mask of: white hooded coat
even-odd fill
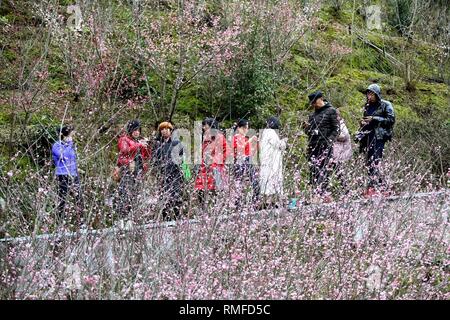
[[[283,174],[282,169],[283,167],[282,154],[286,147],[286,142],[280,139],[277,133],[274,129],[264,129],[262,133],[260,145],[260,162],[261,166],[260,171],[260,179],[259,179],[261,194],[268,195],[279,194],[283,194]]]

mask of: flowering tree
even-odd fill
[[[149,93],[151,103],[156,117],[161,118],[172,119],[175,112],[180,91],[193,83],[200,74],[225,73],[230,74],[230,61],[237,56],[242,49],[239,39],[244,31],[244,27],[239,12],[234,12],[232,16],[222,17],[209,11],[204,2],[189,0],[172,3],[174,7],[164,15],[159,12],[143,17],[142,22],[143,26],[140,31],[143,41],[138,44],[135,59],[142,62],[145,82],[147,86],[151,84],[157,88],[155,94]],[[141,26],[136,25],[135,30]]]
[[[204,85],[202,94],[207,97],[215,97],[213,112],[223,117],[227,115],[231,118],[246,117],[250,115],[257,118],[262,116],[264,112],[268,109],[272,112],[272,108],[265,108],[269,105],[276,105],[278,115],[282,108],[277,95],[278,88],[283,86],[286,81],[285,70],[286,63],[291,59],[293,48],[301,42],[307,31],[315,28],[314,14],[319,9],[320,3],[316,0],[304,5],[297,1],[282,0],[284,1],[244,1],[221,2],[224,16],[233,16],[237,11],[242,18],[245,29],[241,36],[241,41],[243,49],[237,57],[232,62],[233,66],[232,73],[223,77],[216,77],[212,79],[207,74],[203,81]],[[230,106],[229,110],[224,106]]]

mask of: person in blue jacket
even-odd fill
[[[55,172],[58,183],[58,199],[59,201],[57,209],[58,218],[63,221],[65,221],[65,215],[64,211],[66,203],[67,194],[71,191],[75,194],[77,213],[77,219],[79,224],[81,221],[81,213],[83,205],[77,163],[76,148],[74,144],[73,137],[75,132],[73,127],[69,126],[63,126],[60,131],[60,139],[52,145],[52,156],[56,168]]]

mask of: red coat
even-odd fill
[[[119,156],[118,158],[117,165],[120,167],[129,165],[130,162],[134,160],[137,154],[138,150],[140,150],[143,161],[143,167],[144,171],[148,171],[148,163],[144,160],[149,160],[151,156],[151,151],[150,146],[146,147],[141,143],[135,140],[128,135],[124,135],[119,138],[118,143]]]
[[[233,136],[232,145],[234,153],[234,158],[235,160],[242,157],[250,157],[251,154],[250,149],[251,148],[250,143],[248,137],[245,136],[241,134],[236,134]]]
[[[226,140],[223,134],[220,133],[215,136],[215,139],[211,139],[208,135],[205,135],[202,146],[202,163],[195,182],[195,190],[204,190],[205,186],[206,186],[208,190],[216,190],[217,183],[214,174],[215,170],[220,176],[222,183],[226,183],[226,179],[225,164],[229,151]]]

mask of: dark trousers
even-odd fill
[[[247,180],[249,180],[251,184],[253,192],[252,199],[253,202],[257,202],[259,198],[260,194],[260,188],[256,170],[255,166],[251,163],[249,157],[239,162],[234,165],[234,177],[236,182],[243,184]]]
[[[163,171],[163,177],[159,180],[162,181],[161,188],[161,193],[163,196],[163,206],[162,215],[164,220],[169,220],[178,218],[180,216],[183,203],[183,176],[181,170],[171,170]]]
[[[62,175],[57,175],[58,187],[58,199],[59,201],[57,209],[58,217],[61,221],[65,221],[65,213],[66,199],[69,192],[72,191],[75,197],[78,219],[81,219],[81,214],[83,209],[83,205],[81,188],[79,178],[78,176]]]
[[[379,167],[380,162],[382,158],[385,144],[385,141],[374,138],[368,141],[368,144],[365,149],[366,153],[366,165],[368,169],[369,177],[369,187],[376,187],[383,186],[383,181]]]
[[[204,190],[197,190],[197,199],[199,203],[200,204],[204,206],[207,205],[207,199],[208,201],[208,202],[214,199],[217,195],[217,191],[215,190],[210,190],[206,189],[206,191]]]
[[[121,219],[127,218],[132,210],[133,206],[135,206],[137,201],[138,189],[138,183],[136,174],[132,173],[126,166],[122,166],[120,170],[120,174],[121,178],[118,189],[118,196],[117,208],[118,214]]]
[[[314,145],[309,147],[308,152],[308,158],[310,169],[310,184],[315,188],[317,188],[319,193],[322,194],[327,191],[331,173],[332,169],[329,165],[333,152],[333,148],[326,145],[321,144],[319,145]]]

